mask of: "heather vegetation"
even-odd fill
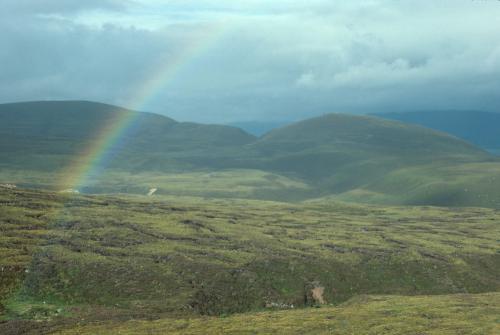
[[[46,329],[83,333],[160,333],[165,331],[183,333],[202,332],[202,326],[217,334],[222,329],[238,333],[266,332],[301,333],[306,327],[319,333],[334,329],[340,333],[356,332],[369,334],[375,325],[396,333],[413,324],[418,329],[441,329],[443,334],[449,333],[448,325],[459,322],[460,328],[472,330],[480,322],[483,330],[492,331],[498,323],[497,295],[484,293],[500,290],[499,212],[493,209],[470,208],[452,209],[433,207],[384,207],[320,201],[298,204],[249,200],[231,200],[160,196],[88,196],[2,188],[1,193],[1,293],[2,333],[10,334],[20,329],[36,333]],[[480,319],[471,316],[459,317],[469,309],[483,312]],[[244,326],[257,321],[255,328]],[[369,316],[365,323],[356,322]]]

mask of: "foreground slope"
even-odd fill
[[[233,200],[206,200],[194,198],[164,198],[61,195],[47,192],[1,189],[0,246],[0,312],[5,323],[0,329],[32,325],[32,321],[73,323],[75,319],[95,320],[154,319],[177,316],[221,315],[278,308],[299,308],[321,304],[339,304],[361,294],[422,295],[476,293],[500,291],[500,255],[498,245],[500,238],[500,212],[490,209],[449,209],[426,207],[387,207],[351,205],[337,203],[296,205],[272,202]]]
[[[164,319],[152,321],[105,322],[82,326],[69,326],[61,325],[55,326],[58,334],[184,334],[322,334],[345,335],[349,334],[366,335],[384,334],[391,335],[412,334],[453,335],[457,334],[468,335],[476,334],[489,335],[500,334],[500,293],[491,293],[487,294],[467,294],[436,296],[404,297],[400,296],[365,296],[356,298],[341,306],[316,309],[308,309],[273,312],[250,313],[223,318]]]

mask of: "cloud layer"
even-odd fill
[[[133,0],[127,1],[7,0],[0,14],[0,44],[0,102],[46,99],[86,99],[125,105],[132,104],[143,87],[172,61],[176,68],[140,108],[165,114],[181,120],[220,122],[243,120],[292,120],[329,112],[349,112],[356,113],[424,109],[480,109],[500,111],[500,25],[495,24],[500,14],[500,3],[495,1],[447,1],[433,2],[386,1],[336,2],[320,0],[308,1],[233,1],[225,0],[183,1]]]

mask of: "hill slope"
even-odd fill
[[[327,177],[337,173],[339,168],[347,167],[352,168],[361,165],[369,164],[393,169],[397,167],[426,163],[438,160],[452,162],[475,161],[489,158],[487,154],[481,150],[463,141],[449,135],[428,129],[373,117],[338,114],[329,114],[323,116],[307,120],[274,130],[260,138],[254,145],[261,155],[272,160],[277,169],[294,171],[311,178]]]
[[[303,121],[270,132],[250,146],[256,151],[260,161],[259,167],[291,176],[295,175],[306,180],[315,187],[309,197],[318,197],[327,196],[343,200],[380,203],[408,204],[463,205],[500,206],[500,193],[493,189],[500,186],[500,166],[497,160],[482,150],[453,136],[426,128],[374,117],[337,114],[331,114]]]
[[[92,141],[110,125],[119,123],[126,118],[134,120],[122,136],[119,149],[110,163],[110,167],[135,170],[175,169],[182,158],[195,160],[224,154],[224,150],[233,148],[253,141],[255,137],[237,128],[217,125],[205,125],[193,123],[181,123],[160,115],[148,113],[139,113],[111,105],[81,101],[62,101],[58,102],[40,102],[0,104],[0,156],[2,165],[16,168],[53,170],[63,165],[92,145]]]
[[[397,113],[386,113],[374,114],[380,117],[420,125],[452,134],[487,150],[500,154],[500,113],[496,113],[479,111],[455,110],[439,110],[435,111],[428,111]]]

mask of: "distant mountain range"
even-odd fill
[[[374,115],[385,118],[424,126],[430,128],[446,132],[461,138],[489,151],[500,155],[500,113],[487,112],[481,111],[455,110],[438,110],[420,111],[400,113],[379,113]]]
[[[274,129],[282,127],[291,123],[286,121],[243,121],[239,122],[235,122],[229,123],[227,125],[240,128],[253,135],[259,137],[265,134]]]
[[[187,195],[208,193],[191,193],[192,184],[179,184],[188,173],[218,173],[218,180],[225,178],[233,186],[217,186],[214,194],[222,194],[230,188],[233,192],[231,196],[285,200],[340,200],[395,204],[468,205],[500,207],[500,160],[476,146],[448,134],[419,126],[370,116],[357,116],[342,114],[330,114],[275,129],[258,138],[236,127],[179,122],[157,114],[139,113],[110,105],[80,101],[36,102],[0,105],[0,183],[17,183],[40,187],[55,187],[53,180],[59,171],[63,171],[89,147],[100,141],[104,125],[133,117],[132,126],[119,137],[116,145],[110,147],[104,170],[123,174],[108,173],[106,182],[100,180],[100,192],[136,192],[138,185],[146,184],[141,178],[147,178],[149,184],[172,193]],[[215,186],[196,177],[197,190],[207,191]],[[161,184],[165,175],[176,176]]]

